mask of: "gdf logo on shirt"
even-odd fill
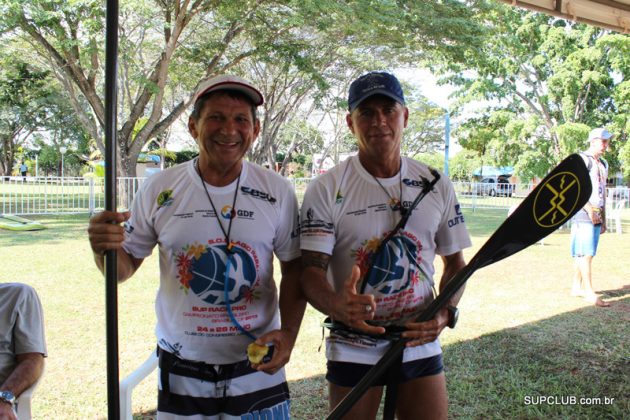
[[[236,210],[229,205],[225,205],[221,210],[221,216],[225,219],[232,219],[236,214]]]
[[[581,187],[580,182],[576,175],[570,172],[560,172],[552,177],[544,184],[535,197],[534,202],[533,211],[534,219],[538,225],[544,228],[548,228],[557,226],[566,222],[569,218],[576,206],[580,195]]]

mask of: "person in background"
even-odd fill
[[[26,284],[16,283],[0,283],[0,420],[17,420],[17,398],[26,390],[38,381],[43,372],[44,364],[44,359],[47,355],[44,330],[43,310],[39,299],[34,289]]]
[[[301,269],[298,228],[298,205],[294,190],[280,175],[244,160],[244,156],[261,131],[255,108],[263,103],[262,93],[246,80],[224,74],[202,83],[193,100],[194,107],[188,122],[189,132],[199,146],[199,157],[154,175],[138,191],[130,213],[103,212],[91,218],[88,231],[97,266],[102,270],[105,250],[118,249],[118,278],[122,281],[131,277],[158,244],[160,254],[160,285],[156,300],[159,367],[158,419],[168,419],[192,416],[219,418],[271,418],[278,415],[289,416],[289,394],[283,366],[289,361],[306,305],[299,283]],[[271,343],[273,350],[267,359],[247,358],[253,341],[259,348]],[[274,254],[278,258],[281,274],[279,299],[273,275]]]
[[[602,156],[606,150],[613,135],[607,130],[603,128],[595,128],[589,134],[588,138],[590,145],[588,149],[580,154],[588,168],[592,187],[592,192],[588,202],[572,219],[571,232],[571,253],[574,260],[574,270],[572,292],[573,296],[579,296],[598,307],[609,307],[610,303],[604,301],[595,292],[592,281],[592,261],[597,252],[600,234],[606,233],[606,189],[608,173],[608,165]]]
[[[28,168],[24,161],[22,161],[20,167],[20,172],[23,178],[23,181],[26,181],[27,171],[28,173]]]
[[[330,317],[335,325],[327,339],[327,379],[329,383],[329,401],[331,409],[341,401],[380,358],[399,333],[409,340],[401,361],[371,387],[347,414],[349,419],[375,419],[385,384],[398,387],[396,414],[400,419],[447,418],[447,396],[441,349],[438,337],[445,327],[454,327],[458,316],[457,304],[464,290],[462,288],[431,321],[419,323],[414,320],[434,299],[434,257],[439,254],[444,265],[440,289],[465,265],[462,250],[472,244],[451,182],[443,175],[420,162],[401,156],[401,144],[409,116],[401,86],[394,75],[382,72],[371,72],[354,80],[349,89],[347,124],[358,143],[358,155],[349,158],[309,184],[301,210],[301,244],[304,269],[302,285],[306,297],[313,306]],[[393,235],[384,247],[380,245],[403,217],[409,217],[405,226]],[[437,181],[414,209],[411,204],[431,181]]]

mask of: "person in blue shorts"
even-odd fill
[[[613,135],[607,130],[603,128],[596,128],[591,131],[588,138],[590,145],[589,149],[584,152],[580,153],[588,169],[592,187],[592,192],[588,202],[572,219],[571,238],[571,253],[574,260],[574,269],[572,295],[582,297],[591,303],[599,307],[609,307],[610,303],[604,301],[595,292],[592,282],[592,262],[597,250],[600,234],[606,233],[606,217],[605,213],[606,201],[606,182],[608,174],[608,165],[602,156],[606,150]]]

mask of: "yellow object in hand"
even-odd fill
[[[250,363],[255,364],[261,364],[262,360],[268,353],[269,348],[265,345],[259,345],[254,342],[250,343],[247,348],[247,353]]]

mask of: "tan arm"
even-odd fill
[[[441,256],[444,266],[444,267],[440,282],[439,290],[442,291],[448,283],[466,264],[463,255],[463,251],[458,252],[447,256]],[[465,284],[449,300],[449,305],[456,307],[464,292]]]
[[[281,321],[281,329],[288,332],[292,340],[292,344],[294,344],[302,321],[306,306],[306,300],[301,288],[300,277],[302,274],[302,263],[300,258],[287,262],[280,262],[282,276],[280,286],[279,305]]]
[[[17,365],[5,381],[0,385],[0,389],[4,391],[10,391],[17,397],[36,382],[40,377],[42,375],[44,363],[44,356],[40,353],[26,353],[16,355]]]

